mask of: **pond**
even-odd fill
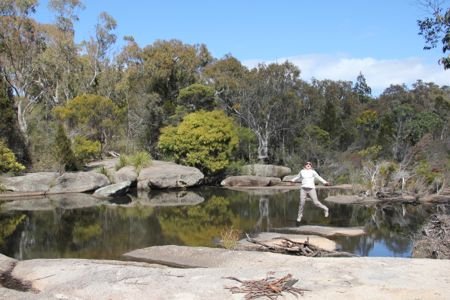
[[[223,233],[233,229],[253,236],[260,232],[269,232],[275,229],[295,226],[295,222],[299,200],[299,190],[291,190],[268,195],[262,190],[250,192],[236,191],[215,187],[203,187],[179,192],[152,192],[143,196],[136,193],[106,201],[93,200],[88,194],[89,200],[78,201],[74,198],[81,196],[67,194],[63,197],[7,201],[0,203],[0,252],[8,256],[21,260],[37,258],[78,258],[101,259],[121,259],[121,255],[131,250],[159,245],[177,245],[217,247]],[[363,236],[330,238],[337,242],[339,249],[362,256],[411,257],[412,235],[417,232],[430,215],[443,208],[438,205],[415,205],[384,203],[365,205],[334,204],[323,200],[331,193],[340,193],[334,190],[318,190],[319,197],[330,209],[330,216],[325,218],[322,211],[313,205],[311,201],[306,202],[302,225],[316,225],[340,227],[363,226],[368,234]]]

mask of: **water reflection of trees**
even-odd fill
[[[424,206],[418,206],[405,204],[385,203],[380,203],[366,206],[358,205],[353,205],[353,211],[351,215],[352,221],[349,223],[359,224],[363,224],[367,233],[366,235],[358,238],[342,238],[340,242],[346,250],[363,256],[367,256],[373,252],[376,243],[382,244],[392,254],[389,256],[396,256],[403,255],[411,251],[412,241],[412,234],[417,231],[424,222],[429,214]],[[387,255],[380,252],[378,255]]]

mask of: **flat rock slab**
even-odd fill
[[[241,287],[240,283],[226,277],[233,277],[243,280],[263,280],[269,275],[278,279],[290,274],[299,281],[293,287],[309,290],[302,296],[297,296],[284,292],[279,299],[331,299],[335,300],[360,299],[374,300],[385,299],[395,300],[406,299],[421,299],[448,300],[450,287],[449,271],[450,267],[450,260],[413,259],[405,258],[317,258],[277,254],[267,252],[237,251],[217,249],[208,254],[205,248],[205,255],[228,257],[233,264],[224,264],[223,267],[186,269],[174,268],[156,268],[145,263],[72,259],[39,259],[19,261],[12,272],[12,276],[23,281],[29,281],[36,292],[20,292],[0,286],[0,299],[94,299],[98,300],[117,299],[125,300],[132,299],[146,299],[177,300],[194,299],[198,300],[209,299],[244,299],[245,293],[233,294],[226,287]]]
[[[286,238],[295,242],[303,243],[308,240],[310,244],[324,250],[329,251],[335,251],[337,247],[336,242],[323,237],[312,235],[291,234],[283,233],[265,232],[260,234],[252,239],[269,246],[282,246],[282,238]],[[237,247],[238,250],[246,250],[251,251],[264,250],[264,246],[250,242],[245,239],[239,241]]]
[[[366,233],[363,227],[332,227],[328,226],[306,225],[301,226],[297,227],[273,228],[272,230],[278,232],[300,233],[303,234],[311,234],[328,237],[337,236],[358,236],[365,235]]]
[[[239,254],[238,252],[228,251],[218,248],[198,247],[189,247],[168,245],[170,246],[156,246],[135,250],[124,254],[123,257],[126,259],[136,261],[153,263],[176,267],[187,268],[205,268],[220,267],[234,265],[234,261],[240,261]]]

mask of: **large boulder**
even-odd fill
[[[121,196],[126,195],[131,185],[131,181],[124,181],[118,183],[105,186],[96,190],[93,195],[96,197],[105,198],[110,197]]]
[[[8,177],[0,177],[0,183],[4,189],[8,191],[17,192],[44,193],[48,191],[50,187],[55,181],[60,174],[56,172],[38,172],[36,173],[29,173],[22,176]]]
[[[129,182],[134,183],[137,181],[138,175],[136,171],[136,168],[132,166],[125,166],[115,172],[113,178],[114,176],[114,182],[117,183],[123,182],[126,181],[131,181]]]
[[[142,169],[139,174],[137,186],[139,190],[164,189],[173,188],[185,188],[200,185],[204,177],[204,174],[196,168],[192,167],[184,166],[169,162],[153,161],[151,166]]]
[[[55,183],[48,192],[49,194],[58,193],[77,193],[90,192],[110,184],[109,178],[102,174],[92,171],[87,172],[71,172],[65,173],[56,179]]]
[[[292,173],[291,169],[287,167],[274,165],[258,164],[252,164],[250,165],[246,165],[242,167],[241,171],[241,175],[249,175],[267,177],[276,177],[281,178]]]

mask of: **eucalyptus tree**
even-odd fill
[[[362,103],[366,103],[370,101],[372,96],[371,97],[372,90],[368,84],[367,85],[366,79],[362,73],[360,72],[352,89],[358,96],[359,101]]]
[[[148,89],[158,94],[162,98],[164,111],[167,117],[173,114],[175,110],[178,94],[181,89],[199,81],[202,70],[213,59],[205,45],[192,45],[184,44],[178,40],[171,40],[167,41],[159,40],[148,46],[143,49],[142,57],[144,62],[145,74],[149,80],[149,84]]]
[[[443,2],[435,0],[422,0],[423,5],[429,10],[431,11],[431,17],[427,17],[422,20],[418,20],[419,34],[423,36],[425,40],[425,45],[424,49],[427,50],[434,48],[441,44],[443,56],[439,59],[439,63],[443,65],[444,69],[450,69],[450,53],[450,42],[450,7],[446,8],[442,6]]]
[[[126,110],[126,146],[124,150],[128,153],[132,153],[143,148],[152,153],[152,157],[157,157],[156,145],[158,138],[158,132],[163,123],[164,115],[162,108],[162,104],[161,97],[156,93],[150,89],[151,83],[151,79],[146,75],[146,71],[144,63],[143,51],[131,36],[124,37],[126,44],[116,58],[117,67],[121,76],[119,81],[116,85],[116,91],[118,99],[121,99],[121,103],[117,103]]]
[[[1,117],[0,128],[0,138],[5,142],[7,147],[13,151],[18,161],[25,165],[29,165],[29,153],[22,136],[18,128],[17,123],[17,118],[16,111],[14,107],[13,97],[11,88],[8,86],[2,77],[0,77],[0,113]]]
[[[236,115],[233,108],[237,105],[236,98],[237,100],[246,83],[245,79],[249,71],[240,61],[228,53],[222,58],[213,61],[205,67],[203,74],[203,80],[208,85],[214,87],[215,94],[214,96],[217,106],[235,117],[236,124],[238,125],[239,142],[238,149],[235,154],[236,155],[235,159],[239,159],[250,162],[255,160],[257,153],[256,147],[257,143],[257,139],[253,131],[246,127],[243,120]]]
[[[27,126],[26,115],[30,112],[32,107],[41,99],[44,93],[39,87],[38,81],[39,77],[38,62],[40,54],[45,50],[45,46],[44,39],[37,23],[29,16],[36,11],[37,1],[31,0],[11,0],[7,1],[2,1],[0,5],[0,67],[1,75],[13,91],[17,113],[19,129],[27,139]]]
[[[357,96],[352,89],[352,82],[348,81],[314,80],[313,87],[317,89],[318,96],[313,106],[316,111],[315,115],[317,119],[315,121],[318,126],[329,133],[331,138],[331,147],[335,150],[345,151],[354,141],[355,131],[354,120],[362,109]]]
[[[80,92],[78,85],[79,75],[81,71],[81,66],[78,54],[79,49],[75,42],[74,36],[75,34],[74,25],[79,19],[76,11],[85,8],[80,0],[51,0],[48,7],[56,14],[56,22],[53,24],[42,24],[41,26],[45,40],[45,50],[39,58],[40,81],[41,83],[40,87],[44,92],[44,97],[48,98],[48,102],[54,105],[64,104],[68,100],[73,98],[76,94]]]
[[[56,14],[56,24],[39,24],[31,17],[35,10],[38,3],[32,0],[11,0],[2,2],[0,9],[1,16],[0,23],[0,63],[3,77],[13,90],[14,97],[16,104],[19,127],[24,136],[28,139],[28,116],[37,103],[42,103],[49,108],[68,99],[73,97],[73,79],[77,62],[77,50],[73,40],[74,34],[73,23],[78,19],[75,12],[82,5],[80,1],[74,0],[53,0],[49,2],[49,6]]]
[[[242,121],[244,125],[251,129],[256,136],[258,141],[258,159],[266,162],[269,158],[269,149],[274,149],[270,143],[277,133],[289,126],[290,121],[287,117],[290,111],[293,107],[293,102],[300,72],[298,68],[291,63],[286,62],[282,64],[270,64],[268,65],[260,64],[248,72],[238,86],[236,95],[225,99],[225,104],[228,110],[233,113]]]
[[[81,43],[82,53],[82,61],[84,66],[83,79],[84,88],[86,93],[97,93],[102,80],[101,76],[106,76],[105,73],[110,70],[111,60],[111,51],[112,47],[116,42],[117,37],[114,32],[117,26],[117,24],[114,18],[105,12],[103,12],[99,15],[97,23],[95,26],[95,35],[90,37],[88,41],[84,41]],[[104,87],[112,89],[114,85],[106,84]],[[105,96],[110,96],[109,91],[101,93]]]
[[[68,101],[64,106],[59,106],[54,109],[56,116],[65,123],[68,129],[68,135],[73,141],[78,137],[82,137],[77,141],[84,141],[86,145],[94,145],[97,143],[101,146],[97,153],[102,154],[114,143],[114,138],[118,136],[118,130],[123,118],[123,113],[118,106],[114,104],[112,100],[102,96],[89,94],[85,94]]]
[[[382,111],[379,139],[379,143],[383,148],[385,154],[390,153],[392,158],[399,162],[405,157],[409,148],[407,139],[408,137],[407,122],[412,118],[415,113],[414,109],[412,105],[411,95],[405,85],[391,85],[379,97],[380,108]]]

